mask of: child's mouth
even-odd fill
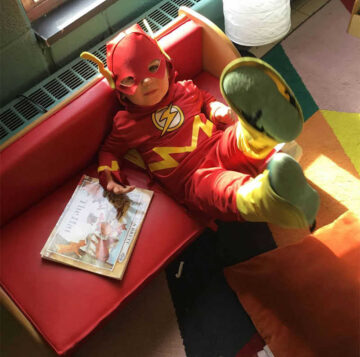
[[[158,89],[153,89],[155,90],[152,90],[144,94],[146,96],[148,96],[154,94],[157,90]]]

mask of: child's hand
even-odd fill
[[[135,186],[131,185],[132,186],[127,186],[120,184],[119,184],[114,181],[110,171],[109,170],[105,170],[106,180],[107,178],[107,183],[106,187],[107,191],[114,192],[112,193],[119,194],[124,194],[133,191],[135,188]]]
[[[212,102],[211,104],[212,116],[214,120],[214,122],[218,122],[229,125],[233,124],[237,119],[237,117],[235,113],[231,110],[231,108],[219,102]]]

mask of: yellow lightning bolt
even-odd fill
[[[165,122],[161,136],[164,135],[171,124],[173,120],[177,113],[178,112],[171,113],[172,105],[171,103],[170,105],[162,114],[159,120],[159,122],[166,120],[166,122]]]
[[[177,154],[186,152],[190,152],[194,151],[197,147],[198,142],[198,138],[200,129],[209,137],[211,137],[214,125],[211,121],[207,120],[204,124],[201,120],[200,116],[196,115],[194,119],[190,146],[176,147],[156,147],[152,150],[159,155],[163,159],[162,161],[150,163],[148,166],[151,172],[175,167],[179,165],[177,161],[171,157],[171,154]]]

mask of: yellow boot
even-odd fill
[[[257,222],[265,222],[272,223],[287,228],[306,228],[314,224],[316,215],[319,205],[319,200],[316,191],[306,186],[304,190],[311,190],[311,199],[308,203],[314,206],[312,215],[308,215],[301,205],[295,205],[279,195],[275,192],[270,183],[269,174],[269,170],[265,170],[262,174],[258,175],[255,179],[244,185],[238,191],[236,197],[237,207],[241,215],[246,221]]]

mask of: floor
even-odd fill
[[[330,0],[293,0],[291,3],[292,8],[291,17],[291,28],[287,36],[291,35],[290,34],[310,17],[314,14]],[[264,55],[270,50],[279,42],[283,40],[283,38],[277,42],[262,46],[252,47],[250,51],[257,57],[260,58]]]
[[[54,356],[56,355],[48,348],[34,341],[20,323],[6,310],[0,305],[1,330],[0,339],[0,355],[4,357],[23,356],[37,356],[41,357]],[[113,331],[122,324],[115,318],[104,325],[102,329],[96,332],[89,340],[81,346],[76,354],[78,356],[101,356],[102,354],[97,345],[105,343],[112,346],[113,353],[106,351],[106,355],[117,356],[124,346],[121,343],[111,339]],[[294,0],[292,3],[292,24],[291,31],[297,28],[329,1],[330,0]],[[126,316],[130,319],[125,319],[129,323],[134,309],[138,310],[138,306],[142,306],[146,305],[146,301],[153,301],[151,294],[151,289],[145,288],[146,289],[127,305],[122,317]],[[261,57],[269,51],[276,43],[269,45],[251,48],[251,52],[258,57]],[[163,286],[162,277],[157,277],[152,284],[157,285],[159,289]],[[145,310],[141,319],[140,324],[145,328],[148,321],[145,316]],[[156,356],[168,357],[158,350],[159,352]],[[159,316],[152,316],[154,325]],[[164,315],[159,318],[166,320],[168,317]],[[174,351],[177,350],[177,346],[173,345]],[[173,339],[169,337],[164,343]],[[171,334],[176,334],[170,330]],[[144,310],[146,306],[140,310]],[[171,356],[177,355],[176,353]]]

